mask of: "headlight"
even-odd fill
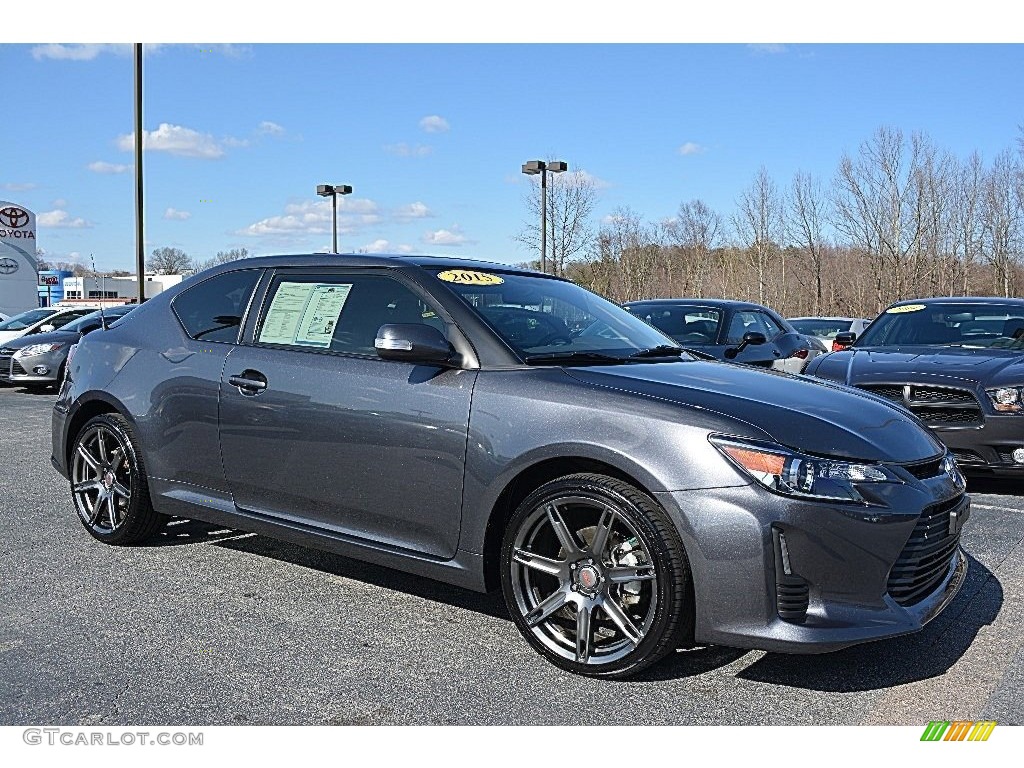
[[[862,483],[903,482],[889,468],[876,464],[860,463],[818,458],[799,454],[776,444],[750,442],[712,435],[709,439],[732,463],[767,489],[784,495],[805,498],[865,502],[855,485]]]
[[[36,344],[25,347],[17,351],[13,356],[17,358],[24,357],[29,357],[56,351],[63,347],[65,343],[53,343],[47,344]]]
[[[1024,401],[1020,388],[1008,387],[986,390],[989,396],[995,410],[999,412],[1008,412],[1012,413],[1024,411]]]
[[[966,490],[966,478],[960,470],[952,454],[947,453],[942,462],[942,469],[944,473],[948,475],[956,486],[961,490]]]

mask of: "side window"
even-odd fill
[[[764,328],[763,332],[768,340],[771,341],[783,332],[782,328],[768,314],[761,312],[757,312],[756,314],[763,324]]]
[[[271,287],[256,338],[258,344],[283,345],[376,357],[375,338],[381,325],[399,323],[417,323],[430,325],[445,333],[445,323],[432,307],[403,284],[387,275],[347,275],[297,276],[278,276]]]
[[[204,281],[184,291],[173,300],[172,307],[179,320],[190,337],[194,340],[236,343],[243,314],[261,273],[257,268],[225,273]]]
[[[96,310],[91,308],[79,311],[63,313],[58,314],[48,320],[47,324],[52,325],[54,329],[58,329],[82,317],[95,311]]]

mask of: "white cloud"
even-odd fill
[[[134,166],[127,164],[119,164],[102,161],[96,161],[88,165],[87,168],[95,173],[104,174],[119,174],[129,172]]]
[[[181,221],[189,219],[192,215],[189,211],[178,210],[172,207],[168,207],[163,215],[163,219],[168,220],[176,220]]]
[[[280,136],[286,132],[284,127],[272,121],[262,121],[258,127],[258,133],[263,135]]]
[[[83,61],[92,60],[104,53],[110,53],[126,56],[132,54],[132,44],[47,44],[34,46],[31,51],[33,58],[37,60],[45,59]]]
[[[90,228],[94,225],[81,217],[72,218],[65,210],[53,210],[38,214],[37,219],[37,224],[42,227],[59,228]]]
[[[787,52],[788,49],[786,45],[777,43],[760,43],[756,44],[748,44],[748,48],[757,53],[772,54],[781,54]]]
[[[405,244],[399,244],[396,249],[399,253],[413,253],[415,249],[411,245]]]
[[[255,236],[281,236],[300,238],[307,235],[331,233],[332,229],[332,209],[331,202],[325,201],[307,201],[285,205],[284,215],[264,218],[236,232],[236,234]],[[338,197],[338,234],[351,234],[366,226],[378,223],[381,219],[377,204],[372,200],[360,198]]]
[[[399,219],[415,219],[426,218],[434,216],[433,212],[422,202],[417,201],[405,206],[400,207],[394,212],[394,216]]]
[[[195,47],[203,54],[217,53],[229,58],[245,58],[252,55],[252,48],[248,45],[226,44],[196,44]]]
[[[428,145],[424,145],[420,144],[410,145],[404,142],[388,145],[383,146],[385,152],[402,157],[420,157],[428,155],[432,152],[432,147]]]
[[[706,151],[706,147],[694,142],[688,141],[681,145],[678,150],[679,154],[685,156],[693,155],[702,153]]]
[[[441,229],[424,233],[421,239],[426,244],[438,246],[447,246],[456,247],[465,244],[471,244],[476,241],[469,240],[462,232],[458,225],[454,225],[449,229]]]
[[[32,183],[13,183],[9,182],[0,185],[0,187],[6,191],[16,192],[27,191],[34,189],[39,185]]]
[[[419,121],[419,125],[422,130],[428,133],[435,133],[446,132],[450,130],[450,125],[446,119],[438,115],[430,115],[424,117]]]
[[[155,131],[143,131],[143,145],[145,150],[166,152],[174,155],[210,159],[220,158],[224,153],[224,147],[211,134],[201,133],[190,128],[162,122]],[[117,142],[121,151],[132,151],[134,147],[134,133],[119,136]]]
[[[221,145],[229,147],[246,147],[250,146],[252,142],[248,139],[245,139],[228,136],[221,139]]]
[[[62,209],[67,207],[67,202],[64,198],[59,198],[51,202],[52,207],[56,209]]]
[[[368,253],[385,253],[391,251],[392,247],[389,241],[385,239],[377,239],[372,242],[363,246],[362,250]]]

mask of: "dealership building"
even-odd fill
[[[139,293],[139,281],[132,277],[97,277],[93,276],[79,277],[68,276],[62,279],[62,303],[66,305],[103,303],[122,304],[137,300]],[[169,275],[145,274],[144,279],[145,298],[150,298],[179,283],[184,279],[182,275]]]

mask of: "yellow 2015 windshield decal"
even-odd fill
[[[458,269],[440,272],[437,276],[442,281],[464,285],[498,285],[504,282],[503,278],[496,275],[478,271],[465,270]]]
[[[896,314],[920,311],[926,309],[926,305],[920,304],[910,304],[906,305],[895,306],[886,310],[886,314]]]

